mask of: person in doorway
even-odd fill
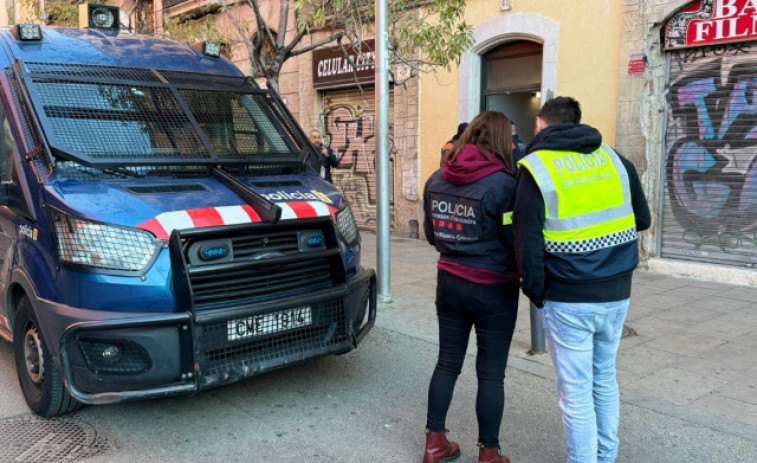
[[[331,167],[339,167],[339,160],[335,155],[331,148],[323,145],[320,131],[317,129],[313,129],[309,135],[309,140],[310,142],[322,156],[321,161],[322,161],[321,176],[323,178],[329,183],[333,183],[331,172]]]
[[[474,119],[441,162],[441,169],[432,174],[425,186],[424,199],[424,229],[427,239],[439,252],[436,305],[439,327],[439,356],[429,387],[424,463],[435,463],[457,457],[459,450],[458,444],[447,440],[445,432],[446,417],[457,378],[461,372],[471,328],[475,326],[478,343],[476,365],[478,388],[476,407],[479,429],[479,463],[509,463],[509,459],[499,453],[499,431],[503,413],[505,367],[516,321],[519,289],[514,256],[511,220],[515,179],[512,173],[512,141],[509,121],[503,113],[486,111]]]
[[[519,161],[525,156],[525,149],[526,145],[520,138],[517,133],[517,128],[515,122],[510,121],[512,126],[513,144],[513,159],[516,166]]]
[[[458,125],[457,132],[449,141],[442,146],[441,150],[441,154],[442,158],[447,154],[453,149],[454,145],[468,126],[468,122],[463,122]]]
[[[513,222],[517,260],[523,291],[541,311],[550,352],[557,375],[557,386],[563,418],[568,463],[612,463],[618,455],[619,393],[616,378],[616,358],[631,291],[632,273],[638,262],[638,232],[649,228],[651,215],[634,165],[602,142],[602,136],[595,128],[581,124],[580,103],[569,97],[557,97],[544,104],[536,119],[536,136],[527,147],[527,155],[519,164]]]

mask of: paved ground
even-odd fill
[[[618,375],[625,400],[651,409],[697,421],[745,436],[757,437],[757,294],[757,288],[723,284],[636,271],[627,324],[637,335],[622,339],[618,364]],[[417,240],[393,239],[392,244],[392,288],[393,302],[385,306],[391,317],[383,317],[382,323],[398,331],[416,331],[415,335],[434,342],[437,331],[433,308],[437,254],[433,248]],[[511,356],[510,366],[550,379],[554,377],[549,355],[530,356],[530,321],[528,300],[522,296]],[[367,265],[372,265],[375,254],[375,237],[366,234],[363,238]],[[468,352],[476,352],[473,339]]]
[[[422,448],[426,390],[436,356],[436,331],[433,305],[435,252],[418,241],[398,240],[393,241],[393,303],[381,306],[378,325],[358,350],[345,356],[321,359],[196,396],[102,407],[86,407],[73,420],[90,426],[111,448],[85,462],[239,462],[301,461],[338,463],[417,462]],[[754,354],[757,340],[757,290],[638,273],[629,323],[640,335],[623,340],[620,375],[622,386],[621,462],[757,462],[757,358]],[[552,463],[564,461],[561,425],[549,357],[528,355],[528,308],[524,300],[506,383],[507,400],[501,435],[503,447],[515,462]],[[470,355],[458,385],[448,423],[452,437],[460,442],[464,453],[459,462],[475,461],[476,425],[473,410],[475,391],[474,356]],[[29,416],[17,384],[10,345],[0,341],[0,430],[7,417]],[[6,449],[19,442],[0,432],[0,462]],[[373,252],[373,236],[364,235],[367,265]],[[22,443],[33,448],[54,444],[30,440]]]

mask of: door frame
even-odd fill
[[[516,40],[527,40],[543,44],[542,81],[542,101],[546,101],[554,95],[556,89],[557,67],[557,50],[559,34],[559,23],[541,15],[529,13],[514,13],[493,18],[476,27],[472,33],[475,44],[472,48],[462,55],[460,64],[458,121],[463,122],[469,121],[480,112],[482,96],[482,67],[483,55],[491,49],[508,42]]]

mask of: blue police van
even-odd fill
[[[61,28],[24,24],[0,31],[0,124],[0,336],[12,342],[18,378],[29,408],[46,418],[71,412],[84,404],[102,404],[194,392],[229,383],[315,357],[345,353],[355,348],[373,326],[376,314],[375,272],[360,265],[360,236],[351,209],[339,191],[319,177],[320,157],[275,92],[261,88],[220,55],[218,47],[208,43],[199,50],[181,43],[98,29]]]

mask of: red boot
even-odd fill
[[[486,448],[480,445],[479,446],[479,456],[478,463],[511,463],[510,459],[506,456],[500,455],[498,447],[492,448]]]
[[[444,431],[436,432],[430,432],[426,429],[426,445],[423,459],[423,463],[438,463],[448,461],[457,458],[460,453],[459,445],[454,442],[449,442]]]

